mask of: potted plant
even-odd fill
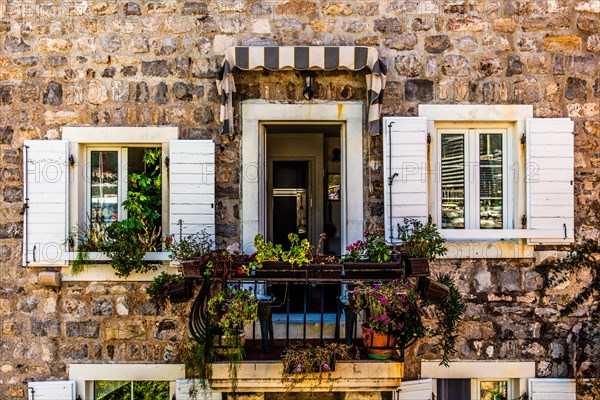
[[[362,331],[363,343],[370,358],[379,359],[387,359],[391,357],[397,342],[403,347],[426,335],[426,330],[421,321],[420,298],[411,285],[404,281],[399,281],[369,285],[360,282],[349,294],[351,306],[357,314],[365,310],[365,319],[362,325]]]
[[[345,262],[363,262],[380,263],[392,261],[392,246],[384,240],[383,231],[377,231],[371,232],[367,230],[363,233],[364,239],[357,241],[346,247],[347,254],[343,258]]]
[[[283,366],[282,375],[282,380],[288,389],[292,389],[295,385],[309,381],[316,386],[322,383],[324,378],[328,381],[332,381],[331,374],[335,370],[336,360],[352,360],[359,359],[360,354],[356,346],[337,343],[331,343],[325,346],[313,346],[309,344],[305,346],[297,345],[287,348],[282,355]]]
[[[190,283],[186,282],[182,275],[178,274],[170,274],[162,271],[145,290],[150,300],[160,307],[165,305],[167,298],[173,303],[187,301],[191,296],[191,290]]]
[[[403,261],[405,268],[405,274],[407,277],[412,276],[429,276],[429,262],[439,256],[447,254],[447,250],[444,244],[445,240],[440,234],[435,224],[425,224],[416,219],[409,218],[405,218],[403,225],[398,224],[398,238],[401,242],[401,249],[403,256]]]
[[[243,359],[243,354],[245,340],[244,325],[246,321],[257,321],[258,317],[258,306],[259,300],[253,293],[252,289],[245,289],[235,284],[233,285],[226,285],[220,290],[207,302],[207,310],[211,324],[216,328],[213,342],[214,342],[217,354],[228,356],[230,355],[239,360]]]

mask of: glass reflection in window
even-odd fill
[[[480,134],[479,139],[479,158],[480,180],[479,188],[480,200],[480,227],[483,229],[503,229],[503,169],[502,138],[502,134]]]
[[[454,228],[465,229],[465,176],[464,172],[465,166],[465,139],[463,134],[443,134],[441,140],[441,161],[441,186],[442,194],[441,198],[442,212],[442,229]]]
[[[480,381],[480,400],[508,400],[508,381]]]
[[[105,223],[110,223],[118,220],[119,202],[118,192],[119,172],[118,151],[91,151],[91,216],[90,214],[91,221],[102,221]]]

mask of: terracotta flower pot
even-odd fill
[[[405,270],[405,277],[425,277],[430,275],[429,262],[428,258],[413,258],[405,256],[404,255],[403,259]]]
[[[396,337],[390,335],[386,333],[376,332],[362,324],[362,334],[363,342],[369,358],[374,359],[389,359],[393,354],[396,343]]]

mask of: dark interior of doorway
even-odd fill
[[[272,191],[266,195],[272,196],[270,204],[270,231],[266,235],[275,243],[281,244],[284,249],[289,248],[288,233],[296,233],[301,239],[306,238],[316,247],[321,231],[328,235],[320,251],[326,254],[340,254],[341,232],[341,196],[343,192],[340,182],[342,158],[340,137],[341,127],[337,125],[290,124],[266,126],[267,142],[270,135],[286,135],[302,142],[302,134],[322,134],[321,149],[314,149],[316,154],[322,154],[322,171],[314,171],[315,165],[302,157],[307,153],[299,152],[285,160],[270,160]],[[319,313],[322,306],[324,312],[333,313],[337,311],[337,297],[339,293],[339,286],[314,284],[310,285],[287,285],[281,284],[271,286],[271,292],[278,302],[289,301],[289,313]],[[314,215],[317,201],[321,203],[321,212],[318,219]],[[330,181],[337,182],[337,190],[330,196]],[[322,198],[315,198],[316,186],[321,186]],[[267,146],[267,155],[277,153],[279,149],[274,149]],[[273,312],[286,312],[285,308]],[[311,224],[315,224],[314,230]]]

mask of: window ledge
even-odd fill
[[[159,252],[147,252],[144,258],[144,261],[169,261],[170,251],[163,251]],[[87,252],[88,257],[90,261],[95,262],[100,262],[109,261],[110,257],[106,253],[102,252]],[[76,259],[77,252],[67,252],[66,255],[66,261],[72,261]]]
[[[241,362],[238,366],[236,391],[240,393],[257,392],[284,392],[290,389],[295,392],[309,391],[314,392],[359,392],[394,391],[400,386],[404,373],[404,363],[392,361],[376,361],[336,361],[335,370],[330,374],[321,374],[322,380],[319,380],[319,374],[307,374],[306,380],[298,380],[291,385],[282,379],[282,371],[283,365],[281,361]],[[216,392],[230,392],[232,389],[229,364],[225,362],[220,362],[212,364],[212,375],[209,381],[211,389]]]

